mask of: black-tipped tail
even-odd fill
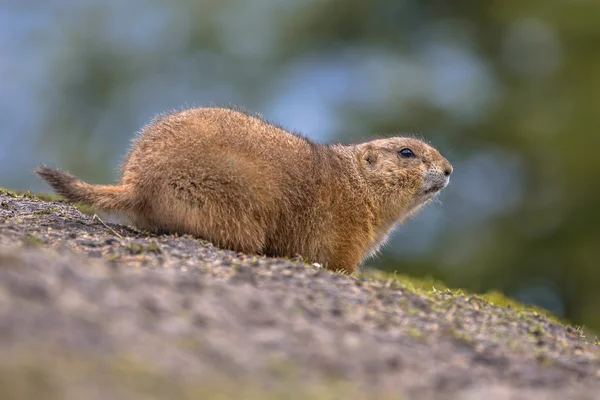
[[[43,166],[39,166],[34,172],[45,181],[60,195],[72,202],[78,202],[90,205],[103,210],[116,210],[125,211],[130,209],[132,205],[129,191],[123,185],[91,185],[68,173]]]

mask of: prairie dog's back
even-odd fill
[[[315,156],[316,146],[311,142],[252,116],[233,110],[217,108],[199,108],[168,115],[153,122],[144,129],[124,163],[122,176],[125,183],[130,180],[156,180],[155,173],[163,174],[173,168],[177,170],[193,170],[201,166],[213,169],[217,165],[240,169],[240,173],[245,173],[269,177],[275,175],[285,178],[299,179],[313,162]],[[270,179],[271,185],[276,180]]]
[[[246,155],[256,156],[257,161],[262,160],[273,163],[284,161],[290,158],[281,158],[285,156],[294,158],[298,161],[307,156],[314,144],[307,140],[257,118],[238,111],[218,108],[202,108],[183,111],[160,118],[148,125],[138,139],[132,155],[144,153],[149,151],[169,152],[176,151],[200,153],[208,149],[226,152],[238,151]]]

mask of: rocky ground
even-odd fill
[[[420,291],[403,281],[336,274],[295,260],[271,259],[220,250],[205,242],[186,236],[156,236],[81,214],[76,208],[62,201],[46,202],[35,197],[0,191],[0,398],[5,399],[176,399],[368,399],[600,399],[600,346],[580,331],[524,307],[500,307],[478,297],[449,291]]]

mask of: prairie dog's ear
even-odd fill
[[[358,155],[360,164],[365,167],[371,166],[376,164],[378,160],[378,153],[371,144],[364,144],[358,147]]]

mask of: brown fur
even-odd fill
[[[323,263],[329,268],[353,272],[365,257],[377,250],[392,228],[427,202],[447,184],[452,168],[449,162],[434,149],[422,141],[413,138],[393,137],[351,146],[318,144],[239,111],[220,108],[196,108],[163,116],[144,128],[124,161],[119,185],[90,185],[69,174],[43,167],[35,171],[60,194],[72,201],[87,203],[104,210],[125,212],[137,227],[151,231],[189,234],[212,241],[215,245],[236,251],[274,256],[302,256],[311,262]],[[408,146],[417,157],[402,157],[398,152]]]

